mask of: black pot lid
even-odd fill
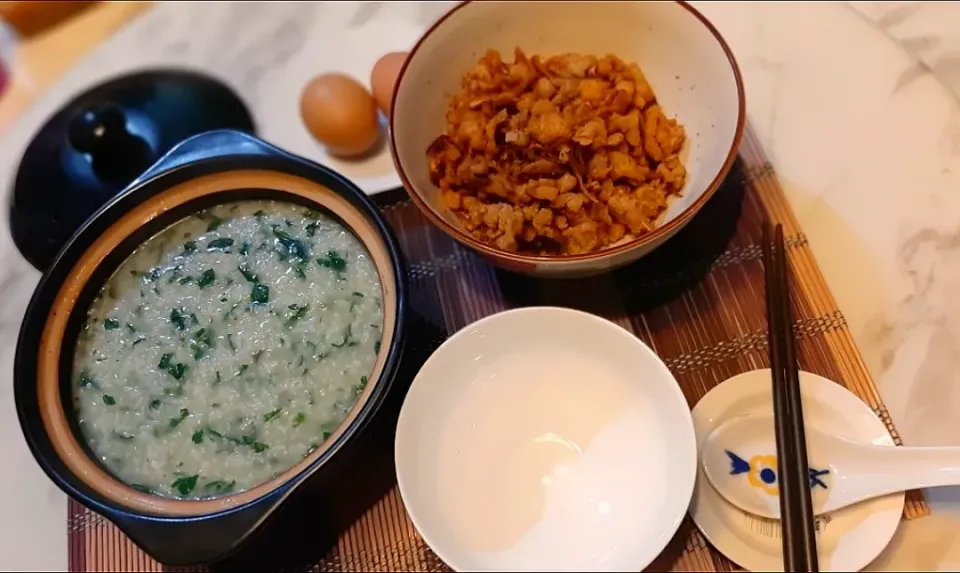
[[[176,144],[196,134],[219,129],[230,129],[254,133],[254,124],[246,106],[230,88],[209,76],[182,70],[152,70],[114,78],[76,97],[57,112],[37,133],[26,149],[18,167],[10,203],[10,230],[18,250],[37,269],[44,271],[74,232],[105,203],[121,191]]]

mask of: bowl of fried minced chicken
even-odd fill
[[[391,146],[397,170],[411,197],[428,219],[458,241],[501,267],[529,274],[562,277],[596,274],[635,261],[666,241],[688,223],[720,185],[735,160],[745,121],[743,85],[733,54],[716,29],[686,2],[472,2],[459,3],[426,32],[411,52],[399,74],[390,117]]]

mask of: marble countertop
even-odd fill
[[[746,84],[749,119],[778,173],[828,282],[905,441],[912,445],[960,445],[960,427],[953,420],[960,407],[960,260],[960,3],[758,3],[694,2],[728,40],[738,59]],[[233,85],[250,104],[264,138],[293,152],[317,159],[318,152],[297,117],[298,88],[321,67],[337,67],[337,52],[324,45],[325,31],[360,18],[388,34],[394,50],[406,48],[418,29],[445,9],[443,3],[369,3],[166,3],[152,9],[91,54],[48,91],[0,138],[0,169],[10,185],[19,157],[35,129],[63,102],[96,81],[119,72],[155,64],[187,65],[204,69]],[[16,252],[3,219],[0,223],[0,371],[8,379],[0,385],[0,445],[7,456],[0,477],[0,506],[7,515],[28,516],[0,521],[0,570],[66,570],[66,499],[38,469],[24,442],[16,418],[10,379],[17,333],[26,304],[39,276]],[[882,570],[952,570],[960,567],[960,489],[943,489],[931,493],[934,515],[902,526],[889,550],[870,568]]]

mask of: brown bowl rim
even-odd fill
[[[326,185],[292,174],[259,168],[219,172],[178,183],[147,199],[121,215],[86,248],[59,289],[55,300],[45,318],[37,354],[37,396],[42,423],[54,452],[76,478],[112,504],[160,516],[183,517],[205,515],[243,506],[263,498],[296,478],[319,458],[342,445],[339,438],[355,423],[381,383],[396,330],[398,318],[396,300],[399,295],[388,246],[380,236],[375,225],[365,219],[363,212]],[[367,385],[350,411],[330,437],[314,451],[273,478],[238,493],[203,499],[177,499],[139,491],[112,474],[92,458],[71,426],[61,394],[62,378],[60,363],[66,339],[68,319],[75,313],[79,297],[105,259],[139,228],[169,211],[194,200],[227,192],[245,189],[263,190],[300,197],[328,209],[361,240],[375,264],[381,279],[384,318],[382,344]]]
[[[504,260],[520,267],[556,263],[573,263],[604,259],[648,245],[670,236],[692,218],[720,187],[736,161],[746,122],[746,107],[744,81],[734,55],[728,44],[713,24],[685,0],[673,0],[677,4],[687,10],[703,24],[718,42],[727,57],[735,78],[738,98],[738,116],[733,140],[729,151],[719,171],[701,196],[669,222],[636,239],[601,250],[583,254],[543,255],[530,255],[505,251],[483,243],[437,214],[436,210],[423,198],[410,181],[399,161],[394,125],[397,95],[409,63],[422,46],[423,42],[450,17],[468,4],[487,0],[463,0],[435,22],[423,33],[409,53],[399,70],[391,103],[389,122],[391,156],[398,174],[411,199],[430,221],[455,239],[489,257]]]

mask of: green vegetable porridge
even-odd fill
[[[383,317],[379,275],[364,245],[336,219],[297,205],[266,201],[248,201],[214,207],[179,222],[148,241],[118,268],[94,302],[77,344],[73,373],[75,406],[81,430],[93,452],[116,477],[141,490],[176,498],[202,498],[238,492],[260,484],[293,466],[325,441],[351,410],[371,374],[381,342]]]

